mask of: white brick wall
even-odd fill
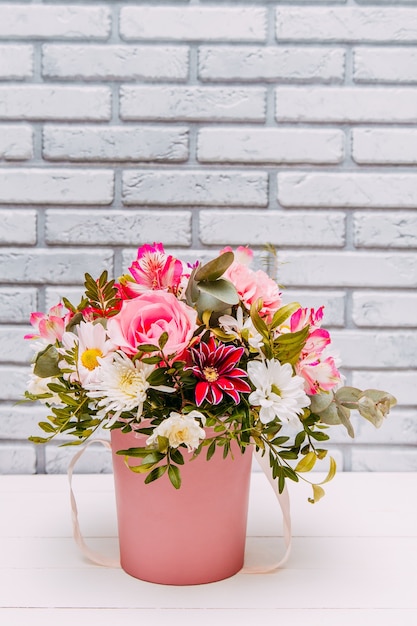
[[[116,0],[0,0],[0,472],[65,472],[71,451],[53,446],[35,449],[28,441],[44,408],[15,404],[23,392],[29,372],[30,348],[22,339],[32,310],[45,310],[64,295],[78,300],[85,271],[97,276],[105,268],[115,275],[123,273],[140,243],[162,240],[170,251],[187,261],[207,260],[225,244],[254,246],[258,264],[265,242],[278,246],[279,283],[286,287],[285,302],[296,300],[307,306],[325,305],[326,325],[332,329],[348,384],[390,389],[401,403],[380,431],[355,419],[358,437],[353,442],[338,430],[335,441],[340,466],[347,470],[417,470],[417,74],[417,0],[238,0]],[[80,471],[110,471],[108,453],[98,448],[85,455]]]

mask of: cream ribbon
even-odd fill
[[[274,572],[285,564],[290,554],[292,541],[291,530],[290,504],[287,486],[281,494],[278,492],[277,481],[273,479],[271,470],[268,459],[266,455],[262,456],[261,452],[255,452],[255,456],[262,470],[266,476],[276,496],[282,512],[283,518],[284,541],[286,545],[286,550],[284,556],[277,562],[267,567],[250,567],[244,566],[239,573],[248,574],[264,574]],[[74,468],[79,459],[90,445],[94,443],[99,443],[111,451],[111,445],[109,440],[101,439],[97,438],[89,441],[75,454],[68,467],[68,477],[70,489],[70,498],[72,518],[73,536],[76,543],[84,556],[94,563],[105,567],[116,568],[120,568],[120,560],[116,559],[108,558],[88,547],[81,533],[78,516],[78,510],[75,497],[72,486],[72,481]]]

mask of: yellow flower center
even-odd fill
[[[99,349],[95,348],[91,348],[84,351],[81,356],[81,361],[84,367],[91,371],[96,368],[99,364],[97,358],[103,356],[103,353]]]
[[[205,377],[208,382],[212,382],[216,381],[219,377],[219,375],[216,368],[210,367],[205,367],[203,371]]]
[[[281,390],[274,384],[272,384],[271,387],[271,392],[277,394],[275,395],[281,396]]]

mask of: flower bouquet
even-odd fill
[[[162,243],[141,246],[129,270],[115,282],[104,271],[97,280],[85,274],[85,295],[77,306],[65,299],[45,313],[34,312],[30,318],[36,332],[25,337],[34,341],[36,352],[26,398],[43,402],[49,410],[47,420],[38,424],[46,435],[29,437],[34,443],[44,443],[57,436],[72,436],[61,445],[82,444],[101,428],[135,433],[143,444],[117,451],[127,459],[141,459],[130,467],[136,473],[143,473],[147,484],[166,476],[176,490],[181,487],[181,469],[186,454],[191,459],[203,454],[209,462],[218,448],[224,458],[252,447],[268,457],[273,477],[282,493],[287,479],[297,481],[327,456],[328,426],[342,425],[354,437],[350,416],[352,409],[379,428],[396,399],[387,392],[371,389],[365,391],[344,385],[337,358],[332,352],[330,332],[322,328],[323,306],[316,310],[303,308],[297,303],[283,305],[279,285],[262,270],[251,269],[252,250],[240,246],[234,254],[229,247],[208,263],[189,266],[165,252]],[[325,495],[321,485],[313,483],[312,503]],[[325,482],[332,478],[337,467],[332,457]]]

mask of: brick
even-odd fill
[[[33,355],[33,351],[28,340],[23,339],[24,335],[32,331],[32,326],[0,326],[0,362],[5,363],[16,363],[27,364],[30,362]]]
[[[407,368],[415,366],[417,349],[417,332],[410,330],[404,331],[380,330],[376,334],[374,330],[333,330],[332,335],[332,344],[341,356],[343,367],[352,368],[371,368],[376,365],[380,368]]]
[[[346,171],[342,173],[324,172],[287,172],[278,174],[278,199],[282,206],[289,207],[356,207],[379,208],[417,208],[417,175],[405,173],[359,173]]]
[[[316,213],[296,212],[295,214],[279,211],[201,211],[199,227],[201,243],[211,245],[262,245],[266,242],[278,246],[337,246],[342,247],[345,242],[345,217],[343,213],[334,213],[330,216],[327,212]]]
[[[127,205],[196,206],[266,206],[268,202],[268,181],[267,174],[263,172],[252,173],[241,171],[222,172],[218,171],[194,171],[172,170],[155,171],[145,170],[124,171],[123,178],[123,203]]]
[[[50,160],[95,161],[143,161],[180,162],[188,159],[188,129],[181,127],[124,126],[59,126],[45,125],[43,133],[43,158]]]
[[[417,48],[383,47],[367,47],[358,47],[354,52],[354,68],[353,75],[355,82],[366,83],[417,83]]]
[[[113,199],[113,172],[109,170],[44,169],[40,168],[26,169],[6,169],[0,171],[0,202],[14,204],[63,204],[68,205],[81,204],[85,205],[96,204],[106,205],[111,203]]]
[[[2,125],[0,132],[0,159],[11,160],[27,160],[32,158],[33,154],[33,132],[31,127],[27,125]]]
[[[253,81],[257,82],[264,81],[317,82],[339,82],[343,80],[345,71],[345,51],[341,48],[299,47],[213,46],[200,46],[199,51],[199,76],[201,80],[206,81],[226,80]]]
[[[417,131],[413,128],[359,128],[352,130],[352,157],[355,162],[361,164],[372,164],[413,165],[417,164]]]
[[[368,471],[391,472],[398,472],[417,471],[417,450],[409,447],[398,447],[388,450],[377,446],[373,447],[364,446],[357,449],[352,449],[351,462],[352,471],[359,471],[364,472]]]
[[[37,310],[37,291],[35,288],[15,287],[0,287],[0,323],[12,323],[28,322],[31,312]]]
[[[276,121],[311,122],[373,122],[400,123],[415,123],[417,119],[417,89],[409,88],[386,88],[382,89],[374,87],[282,87],[276,88]]]
[[[324,306],[324,316],[322,326],[323,328],[334,327],[343,327],[345,323],[345,309],[346,297],[345,292],[333,290],[329,291],[320,291],[316,290],[312,291],[297,289],[288,289],[284,288],[282,295],[283,304],[294,302],[298,302],[302,307],[318,309],[319,307]],[[278,271],[277,281],[280,282],[280,271]],[[281,268],[279,264],[278,270]]]
[[[198,137],[198,158],[199,162],[250,163],[340,163],[344,157],[344,132],[337,130],[252,128],[238,128],[222,127],[220,128],[205,128],[200,131]]]
[[[366,420],[362,419],[358,422],[358,426],[355,430],[356,434],[355,440],[357,443],[372,444],[398,444],[417,445],[417,421],[415,413],[394,407],[385,420],[381,429],[376,429],[371,423]]]
[[[2,443],[4,444],[0,444],[0,474],[36,474],[36,456],[34,446],[27,444],[29,445]]]
[[[417,404],[415,390],[417,386],[417,371],[397,371],[392,371],[358,371],[353,373],[352,380],[352,385],[364,389],[379,389],[387,391],[396,397],[399,406],[403,405],[416,406]]]
[[[11,3],[0,5],[0,38],[39,38],[58,37],[66,39],[78,39],[82,38],[95,39],[106,39],[110,33],[110,10],[102,6],[95,7],[91,6],[86,7],[78,6],[31,6]]]
[[[37,215],[36,211],[30,210],[13,210],[0,209],[0,245],[18,245],[22,244],[33,245],[37,243]]]
[[[417,248],[417,216],[414,211],[412,213],[396,211],[392,213],[379,213],[357,212],[354,217],[353,229],[355,246],[358,247],[389,248]]]
[[[236,41],[240,42],[251,41],[266,41],[266,8],[246,7],[242,5],[237,7],[212,6],[208,7],[186,6],[177,7],[171,6],[156,7],[150,6],[122,7],[120,13],[120,34],[123,39],[132,40],[156,40],[197,41],[201,40],[212,41]]]
[[[3,80],[10,80],[8,79],[19,80],[30,78],[33,74],[33,46],[22,44],[5,44],[0,46],[0,79]]]
[[[90,446],[77,463],[74,469],[74,474],[97,473],[112,473],[112,460],[111,453],[102,446],[98,445],[94,447]],[[46,466],[46,473],[51,474],[60,474],[67,473],[68,467],[76,452],[75,448],[59,447],[55,445],[49,445],[45,448]]]
[[[398,292],[382,293],[371,291],[359,291],[352,294],[352,319],[355,324],[360,327],[385,327],[390,326],[395,328],[402,327],[412,327],[417,328],[417,293]]]
[[[47,409],[39,403],[30,403],[23,405],[16,405],[0,404],[0,439],[14,439],[27,440],[28,436],[38,430],[37,423],[43,419],[47,413]]]
[[[13,401],[22,400],[27,387],[27,383],[29,379],[30,369],[29,367],[23,367],[15,365],[0,365],[0,378],[1,382],[0,391],[0,400]]]
[[[192,87],[164,85],[160,86],[125,86],[120,89],[120,115],[122,120],[160,120],[193,121],[205,120],[214,121],[263,121],[265,117],[265,89],[250,87]]]
[[[63,297],[65,297],[76,306],[80,302],[82,297],[84,294],[84,286],[80,286],[74,287],[60,284],[56,286],[46,287],[45,292],[45,310],[49,310],[49,308],[55,305],[59,302],[61,302]],[[102,272],[98,269],[95,275],[97,276]]]
[[[297,7],[284,7],[276,8],[276,37],[278,41],[287,41],[358,42],[417,42],[417,8],[383,7],[364,8],[360,7],[305,7],[301,10]]]
[[[50,85],[46,84],[39,85],[31,84],[32,85],[6,86],[0,86],[0,119],[23,120],[73,120],[102,121],[109,120],[111,115],[111,92],[108,87],[94,86],[95,87]]]
[[[279,255],[280,265],[279,282],[287,287],[333,287],[340,288],[345,287],[392,288],[417,288],[417,254],[401,252],[355,252],[345,251],[341,252],[313,251],[308,254],[304,251],[284,251]]]
[[[95,248],[94,250],[83,250],[69,249],[65,250],[43,249],[12,249],[0,250],[0,281],[4,283],[19,283],[60,285],[65,283],[80,284],[84,283],[84,275],[87,271],[93,276],[99,276],[105,268],[111,273],[113,269],[113,252],[109,250]]]
[[[68,211],[51,210],[46,213],[46,242],[52,244],[97,245],[136,245],[150,241],[163,241],[165,245],[191,245],[191,213],[183,211],[141,211]]]
[[[48,44],[43,46],[42,69],[43,76],[50,78],[79,78],[95,80],[148,80],[167,80],[186,81],[188,74],[188,46],[138,46],[116,45],[74,45]]]

